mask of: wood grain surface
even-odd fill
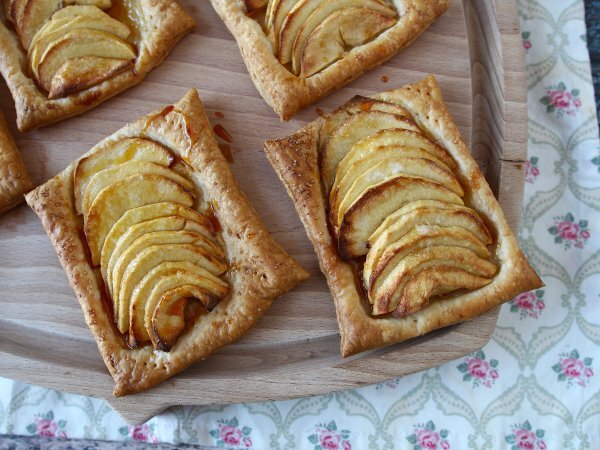
[[[520,36],[515,6],[511,0],[455,0],[449,11],[406,51],[297,115],[293,120],[283,124],[260,97],[251,82],[234,40],[206,1],[181,0],[182,5],[198,22],[197,29],[177,46],[163,64],[142,83],[85,114],[27,134],[16,132],[13,102],[5,86],[0,86],[0,103],[35,183],[41,184],[104,137],[138,117],[178,100],[190,87],[197,87],[213,124],[222,124],[232,135],[233,170],[238,181],[277,240],[311,273],[312,277],[290,293],[278,299],[258,325],[238,341],[149,392],[121,398],[112,398],[112,383],[54,251],[35,214],[23,205],[0,218],[0,375],[55,389],[106,399],[128,422],[141,422],[171,405],[188,404],[202,405],[278,399],[318,394],[370,384],[431,367],[478,349],[488,341],[496,323],[498,309],[471,321],[398,345],[342,359],[339,352],[339,336],[332,299],[311,246],[288,196],[262,153],[264,140],[288,135],[316,117],[315,106],[329,111],[356,94],[370,94],[414,82],[431,72],[438,77],[450,109],[477,161],[484,168],[513,228],[517,226],[521,207],[526,146],[526,108]]]

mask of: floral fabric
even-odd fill
[[[411,450],[448,449],[600,449],[600,182],[600,144],[586,40],[583,0],[518,0],[526,56],[529,109],[529,154],[525,169],[526,186],[520,236],[522,247],[546,284],[544,288],[521,295],[503,306],[493,339],[480,351],[431,370],[361,389],[296,400],[211,407],[175,407],[140,426],[127,425],[102,401],[43,389],[0,379],[0,433],[69,438],[88,438],[125,441],[194,443],[226,448],[337,450],[364,449],[407,449]]]

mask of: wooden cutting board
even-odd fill
[[[191,87],[197,87],[213,124],[222,124],[232,136],[233,172],[274,236],[313,276],[292,292],[278,299],[260,322],[240,340],[149,392],[121,398],[112,398],[113,385],[50,242],[33,212],[23,205],[0,218],[0,375],[55,389],[106,399],[128,422],[142,422],[170,405],[189,404],[200,405],[269,400],[311,395],[370,384],[432,367],[480,348],[489,340],[497,319],[497,309],[471,321],[405,343],[343,359],[339,353],[339,336],[332,299],[312,248],[288,196],[262,152],[265,139],[285,136],[316,118],[315,106],[329,111],[356,94],[366,95],[417,81],[430,72],[436,75],[441,83],[449,108],[494,190],[513,228],[517,228],[522,201],[524,163],[526,155],[526,101],[521,39],[513,0],[454,0],[450,10],[407,50],[296,116],[293,120],[283,124],[259,96],[249,77],[234,40],[207,1],[180,0],[185,9],[195,17],[199,25],[142,84],[123,93],[83,115],[25,134],[16,131],[13,101],[3,83],[0,87],[0,104],[35,182],[43,183],[107,135],[140,116],[178,100]]]

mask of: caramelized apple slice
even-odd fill
[[[161,176],[144,174],[145,175],[137,175],[118,181],[108,186],[100,192],[92,204],[84,220],[84,231],[90,249],[92,264],[96,266],[99,264],[102,247],[106,238],[112,227],[126,211],[148,204],[168,201],[189,207],[194,204],[194,196],[180,185],[167,178]]]
[[[75,29],[50,44],[40,59],[40,63],[37,67],[39,84],[48,92],[51,90],[51,83],[53,78],[57,72],[66,61],[70,59],[85,56],[91,56],[129,60],[135,60],[136,53],[133,47],[128,43],[114,35],[103,31],[84,29]]]
[[[164,277],[179,271],[187,271],[203,278],[203,286],[205,290],[218,298],[226,297],[229,287],[228,283],[213,275],[201,267],[188,261],[177,261],[175,262],[164,262],[151,269],[139,282],[132,292],[129,311],[130,323],[129,327],[130,343],[133,346],[141,344],[148,341],[150,337],[145,325],[145,317],[148,312],[152,315],[152,310],[147,311],[148,304],[151,292],[155,285]],[[211,304],[206,306],[215,306]]]
[[[490,245],[493,241],[491,236],[485,224],[476,212],[468,207],[436,201],[427,200],[411,202],[399,209],[385,219],[381,225],[369,238],[370,253],[379,258],[385,249],[394,242],[398,240],[416,226],[421,225],[438,225],[448,227],[454,226],[463,228],[475,235],[485,246]]]
[[[346,259],[365,255],[369,249],[367,245],[369,238],[388,216],[406,204],[418,200],[435,200],[460,205],[464,204],[460,197],[445,187],[435,182],[421,178],[404,176],[398,176],[373,187],[364,192],[345,213],[339,229],[338,244],[341,257]]]
[[[328,65],[343,54],[347,48],[360,45],[383,30],[395,24],[396,12],[383,2],[376,0],[346,0],[342,2],[335,0],[325,0],[313,13],[308,16],[298,31],[293,42],[292,57],[292,68],[294,73],[303,76],[309,76],[320,69],[314,70],[314,63],[324,62]],[[307,59],[312,61],[313,69],[309,75],[304,75],[304,71],[299,69],[306,67]],[[313,41],[309,47],[309,40]]]
[[[137,174],[151,174],[163,177],[171,180],[179,184],[188,191],[193,193],[195,190],[195,186],[192,182],[168,168],[161,165],[150,162],[136,160],[123,163],[97,172],[91,179],[88,184],[83,197],[83,202],[80,209],[86,214],[92,203],[100,192],[106,187],[114,182],[114,180],[121,180]]]
[[[214,233],[215,232],[213,223],[202,214],[194,210],[175,203],[167,202],[161,202],[143,206],[129,210],[119,219],[111,229],[105,240],[101,254],[101,267],[106,268],[115,264],[109,262],[114,259],[112,255],[121,238],[131,229],[135,229],[140,224],[164,217],[175,216],[180,217],[189,221],[199,224],[200,228],[193,230],[214,241],[216,239]],[[108,279],[108,275],[103,273],[105,281]]]
[[[37,67],[43,54],[50,44],[63,36],[67,33],[76,29],[90,29],[102,31],[113,34],[124,40],[130,35],[130,30],[126,25],[111,17],[95,7],[88,7],[96,11],[94,14],[68,16],[56,19],[58,13],[54,15],[52,20],[46,23],[36,34],[33,39],[28,51],[28,58],[34,74],[37,77],[38,76]],[[80,7],[73,6],[64,9],[75,9]]]
[[[37,32],[52,15],[62,7],[62,0],[13,0],[11,7],[11,17],[24,48],[28,49],[33,38]]]
[[[423,158],[399,157],[381,161],[371,167],[363,167],[358,171],[349,170],[344,180],[340,183],[338,192],[333,190],[330,197],[330,220],[334,226],[338,227],[345,213],[360,196],[367,190],[376,185],[399,175],[405,175],[425,178],[436,182],[444,186],[462,198],[464,193],[460,185],[450,172],[429,159]]]
[[[271,32],[273,39],[275,53],[279,53],[279,42],[282,25],[290,12],[300,0],[273,0],[273,5],[270,14],[268,12],[266,19],[268,28]]]
[[[485,246],[473,234],[461,227],[427,226],[420,225],[415,228],[387,247],[379,258],[369,252],[366,259],[363,271],[364,284],[370,295],[377,291],[393,269],[410,253],[416,250],[437,246],[448,246],[465,248],[471,250],[482,259],[489,259],[490,253]]]
[[[402,318],[414,313],[422,309],[428,305],[431,297],[443,295],[459,289],[463,289],[476,290],[490,283],[492,279],[475,276],[463,270],[446,266],[424,269],[414,276],[406,283],[393,314],[394,318]]]
[[[81,159],[78,163],[74,172],[74,193],[76,210],[78,214],[82,214],[81,207],[85,191],[90,180],[96,173],[110,167],[130,161],[143,161],[155,163],[167,167],[171,165],[174,161],[174,156],[167,148],[162,145],[146,139],[140,138],[124,138],[110,142],[94,153]]]
[[[118,294],[119,312],[117,325],[122,334],[127,331],[130,323],[129,308],[133,291],[145,275],[149,273],[153,268],[164,262],[172,262],[187,261],[204,269],[216,276],[220,275],[227,269],[227,265],[213,256],[204,248],[190,244],[163,244],[161,245],[151,245],[140,252],[127,267],[122,277],[119,289],[114,295]]]
[[[406,284],[412,277],[424,270],[437,267],[449,267],[462,270],[478,277],[490,279],[496,273],[497,269],[495,265],[481,258],[469,249],[450,246],[436,246],[415,251],[404,258],[391,271],[380,287],[374,291],[370,299],[373,304],[373,314],[377,315],[389,313],[396,308]]]
[[[371,111],[367,112],[361,112],[353,115],[345,121],[342,125],[335,129],[323,146],[321,158],[321,173],[323,181],[328,193],[333,184],[337,167],[340,162],[349,152],[355,143],[384,129],[397,129],[395,128],[408,129],[419,133],[419,129],[414,124],[403,117],[384,112],[376,111]]]
[[[171,215],[140,222],[132,225],[119,237],[110,255],[104,251],[107,246],[106,241],[103,248],[101,262],[101,269],[103,278],[112,292],[112,274],[115,265],[120,255],[137,239],[149,233],[160,231],[188,231],[200,234],[210,240],[214,242],[214,236],[206,224],[176,215]],[[115,229],[119,222],[112,228]]]

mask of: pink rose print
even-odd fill
[[[545,431],[541,429],[538,429],[534,432],[528,420],[521,424],[516,424],[512,426],[512,434],[505,436],[505,441],[511,445],[510,450],[546,450],[546,445],[542,438],[544,437]]]
[[[212,436],[215,441],[216,446],[238,449],[251,448],[253,444],[250,436],[252,431],[250,427],[245,426],[240,428],[239,423],[236,417],[231,418],[233,419],[221,419],[217,421],[217,428],[210,430],[209,434]]]
[[[55,421],[53,411],[48,411],[47,413],[38,416],[34,418],[34,422],[30,424],[26,427],[27,431],[33,435],[35,435],[52,438],[58,437],[59,438],[66,438],[67,434],[64,430],[67,422],[64,420]]]
[[[131,440],[141,442],[146,442],[157,443],[158,439],[154,432],[154,424],[148,424],[146,423],[141,425],[133,425],[121,427],[119,430],[120,434],[124,436],[126,441]]]
[[[474,354],[466,357],[464,362],[460,364],[457,368],[463,374],[463,381],[473,381],[473,387],[477,387],[481,385],[490,388],[500,376],[497,370],[498,360],[494,359],[487,361],[485,353],[481,350]]]
[[[315,427],[315,432],[308,437],[309,442],[314,445],[314,450],[350,450],[353,449],[349,440],[350,436],[350,431],[345,429],[338,431],[335,421],[332,421],[327,424],[320,424]]]
[[[534,156],[533,156],[526,162],[525,171],[525,181],[528,183],[533,184],[540,173],[538,166],[539,158]]]
[[[520,314],[520,319],[530,318],[537,319],[545,308],[545,303],[543,299],[544,294],[544,290],[537,290],[523,293],[512,300],[510,304],[510,312]]]
[[[575,349],[568,353],[566,352],[559,354],[559,362],[552,366],[552,368],[557,374],[557,378],[559,382],[567,381],[567,387],[571,387],[574,383],[582,387],[586,386],[594,375],[594,371],[592,367],[593,360],[589,357],[581,359],[578,351]]]
[[[573,215],[569,212],[562,216],[555,216],[554,218],[555,224],[548,229],[549,233],[555,237],[554,242],[557,244],[562,244],[565,249],[570,249],[572,246],[581,250],[591,235],[588,229],[588,220],[582,220],[576,221]]]
[[[523,31],[522,34],[523,45],[526,50],[529,50],[532,46],[532,44],[530,40],[530,35],[531,33],[527,31]]]
[[[557,85],[546,87],[546,95],[539,101],[546,106],[547,113],[552,113],[556,112],[557,117],[561,118],[565,114],[572,116],[576,114],[581,106],[580,91],[577,89],[567,90],[565,83],[561,82]]]
[[[447,439],[449,433],[448,430],[444,429],[437,431],[434,422],[430,420],[425,424],[417,424],[413,426],[414,432],[406,438],[409,443],[413,445],[413,450],[439,450],[437,449],[448,450],[451,448],[450,444]]]

